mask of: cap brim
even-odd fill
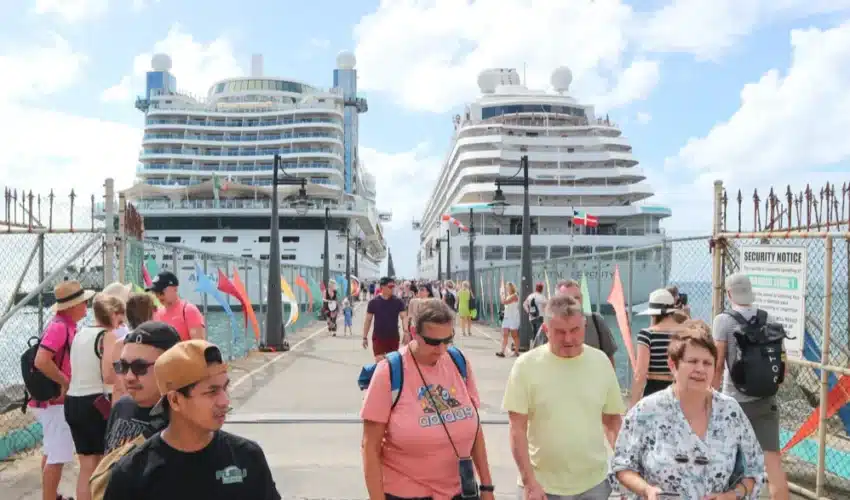
[[[647,309],[636,314],[639,316],[653,316],[660,315],[664,314],[664,311],[660,309]]]

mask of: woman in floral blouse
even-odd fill
[[[675,335],[668,349],[670,366],[675,381],[670,387],[643,399],[628,412],[617,440],[611,464],[610,479],[614,487],[637,498],[652,500],[663,498],[662,492],[686,500],[733,500],[743,498],[757,498],[764,471],[763,454],[750,424],[736,400],[710,389],[717,359],[717,352],[707,326],[702,322],[688,322],[690,327]]]

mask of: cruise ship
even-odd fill
[[[215,253],[268,261],[274,155],[281,155],[281,175],[305,177],[309,208],[303,216],[295,211],[299,186],[278,186],[282,266],[323,266],[325,211],[329,208],[330,269],[332,278],[346,271],[346,230],[349,236],[352,273],[357,252],[357,273],[362,280],[378,277],[380,264],[388,253],[381,223],[391,220],[391,213],[377,210],[375,179],[365,168],[358,151],[359,114],[368,111],[367,100],[358,94],[354,54],[344,51],[337,56],[332,89],[323,89],[293,79],[264,76],[262,55],[252,56],[250,77],[230,78],[213,83],[206,96],[198,97],[178,90],[176,77],[171,73],[171,58],[164,53],[153,56],[145,95],[137,98],[136,107],[145,114],[144,134],[135,184],[121,193],[144,215],[145,238]],[[179,259],[160,246],[152,245],[145,251],[156,260],[161,269],[177,270],[181,282],[195,281],[195,255],[183,251]],[[180,294],[199,304],[201,295],[183,286]],[[253,302],[257,302],[258,287],[248,287]],[[208,271],[213,281],[218,273]]]
[[[644,203],[654,194],[620,129],[607,118],[596,117],[593,106],[577,102],[568,93],[573,74],[564,66],[551,73],[553,92],[530,90],[522,83],[516,69],[489,69],[481,72],[478,79],[481,97],[466,106],[463,114],[454,117],[454,135],[448,153],[421,220],[413,223],[420,231],[418,271],[421,278],[445,277],[446,244],[438,245],[449,230],[451,275],[468,273],[469,239],[463,228],[474,222],[475,236],[473,255],[476,269],[506,267],[503,278],[520,286],[518,272],[521,255],[523,188],[519,186],[501,186],[508,204],[498,217],[488,205],[494,199],[496,177],[521,177],[520,159],[528,154],[532,257],[536,270],[540,261],[546,261],[551,285],[558,279],[587,277],[592,303],[606,302],[616,264],[619,264],[624,286],[628,286],[628,257],[603,259],[601,265],[578,259],[556,259],[660,244],[664,236],[659,222],[672,214],[669,208]],[[633,298],[637,301],[644,301],[652,289],[662,286],[665,273],[663,251],[636,251]],[[573,223],[576,215],[594,217],[596,228]]]

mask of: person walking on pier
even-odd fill
[[[423,299],[418,309],[415,335],[410,343],[400,349],[395,362],[402,375],[398,380],[403,384],[394,392],[391,358],[378,363],[367,390],[361,411],[363,422],[362,453],[365,482],[371,499],[401,500],[408,499],[470,499],[493,500],[494,488],[487,456],[484,434],[477,414],[481,403],[472,368],[459,350],[449,346],[453,338],[454,312],[440,299]]]
[[[404,302],[394,294],[395,280],[390,277],[383,277],[380,281],[380,292],[368,303],[366,316],[364,321],[362,345],[364,349],[368,349],[370,329],[372,332],[372,341],[373,353],[376,360],[381,360],[388,352],[398,351],[401,340],[399,336],[399,319],[401,322],[405,337],[404,341],[408,342],[410,333]]]
[[[548,301],[546,319],[549,335],[548,343],[533,349],[519,357],[511,369],[503,399],[503,408],[509,413],[511,450],[520,474],[519,483],[522,497],[527,500],[544,500],[550,498],[606,500],[612,491],[608,479],[608,453],[605,440],[613,447],[619,431],[625,409],[614,368],[602,351],[584,346],[586,318],[579,303],[569,296],[555,296]]]
[[[182,340],[197,339],[206,339],[206,333],[204,316],[194,304],[180,298],[178,290],[179,282],[175,274],[168,271],[162,271],[152,281],[152,285],[147,290],[153,292],[163,306],[155,312],[153,319],[167,323],[176,329]]]

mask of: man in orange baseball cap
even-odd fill
[[[204,340],[199,339],[180,342],[163,353],[153,365],[161,399],[150,413],[168,413],[169,425],[122,459],[113,468],[104,499],[109,500],[184,500],[188,498],[202,498],[206,500],[228,500],[236,498],[248,498],[262,500],[280,500],[278,493],[263,451],[257,443],[221,430],[230,405],[228,393],[229,377],[219,347]]]

